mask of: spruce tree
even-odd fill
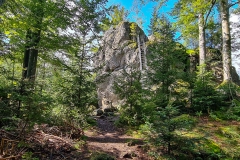
[[[117,77],[114,83],[114,91],[120,98],[120,99],[124,100],[124,104],[125,105],[121,106],[122,114],[120,119],[121,123],[126,123],[129,125],[138,125],[142,123],[143,122],[144,110],[143,106],[144,96],[144,90],[142,87],[141,81],[142,75],[140,71],[135,68],[129,65],[127,69],[123,69],[121,73],[121,76]]]
[[[148,79],[147,82],[151,85],[156,87],[155,93],[152,97],[156,97],[157,103],[161,104],[164,106],[166,106],[171,96],[170,86],[178,79],[184,78],[185,71],[187,64],[187,58],[185,50],[180,44],[174,41],[174,37],[175,33],[170,22],[169,22],[165,16],[157,17],[154,28],[155,31],[153,35],[154,36],[153,41],[149,41],[148,51],[149,53],[147,57],[148,59],[148,68],[147,75]]]

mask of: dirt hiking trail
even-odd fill
[[[87,142],[88,150],[94,152],[101,152],[109,154],[117,160],[133,159],[134,160],[150,160],[150,158],[148,157],[146,152],[144,152],[143,147],[143,141],[140,139],[132,138],[134,137],[124,134],[123,130],[118,128],[114,126],[114,122],[118,119],[117,115],[112,117],[96,117],[97,122],[97,126],[89,130],[85,131],[85,136],[87,136]]]

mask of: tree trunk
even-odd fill
[[[42,22],[44,14],[43,8],[44,6],[45,0],[39,0],[39,4],[35,6],[37,9],[36,8],[32,10],[33,14],[35,17],[35,18],[30,25],[31,25],[27,31],[26,36],[26,45],[24,54],[23,69],[24,69],[22,75],[23,80],[26,79],[31,80],[32,84],[35,80],[36,68],[37,64],[38,50],[38,45],[40,41],[41,27]]]
[[[220,0],[220,11],[221,15],[222,33],[222,53],[223,71],[223,81],[230,81],[231,79],[231,43],[230,26],[229,19],[229,15],[228,0]]]
[[[206,45],[205,36],[205,32],[204,17],[202,13],[200,15],[199,13],[198,19],[199,17],[198,21],[199,31],[199,65],[201,65],[205,63],[206,59]]]
[[[34,82],[35,78],[36,69],[37,63],[38,51],[37,46],[40,40],[40,36],[41,30],[39,30],[36,32],[34,32],[30,30],[27,31],[27,37],[26,35],[27,40],[27,44],[25,48],[23,64],[23,69],[22,78],[24,79],[28,79]]]
[[[29,29],[27,30],[26,37],[26,42],[23,60],[23,61],[22,82],[20,92],[21,95],[26,95],[30,94],[26,92],[26,89],[33,89],[34,87],[35,76],[36,72],[37,60],[38,54],[38,50],[37,48],[40,41],[41,27],[42,22],[44,14],[43,9],[44,4],[45,0],[39,0],[39,3],[42,4],[37,7],[39,7],[37,10],[33,10],[32,12],[34,16],[35,14],[35,18],[31,23]],[[19,111],[21,107],[21,100],[19,100],[18,109]],[[26,82],[30,82],[28,86]]]
[[[25,79],[27,78],[27,73],[29,58],[30,50],[30,46],[29,41],[31,37],[30,34],[30,30],[28,30],[26,36],[27,45],[25,47],[24,56],[23,63],[23,67],[22,78]]]

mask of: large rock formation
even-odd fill
[[[207,59],[206,61],[208,70],[212,70],[214,75],[215,81],[220,84],[223,80],[223,71],[222,56],[220,51],[216,49],[207,49],[207,53],[206,55]],[[190,59],[191,67],[192,71],[196,71],[197,67],[196,66],[198,65],[199,59],[198,51],[195,51],[195,53],[190,55]],[[240,85],[240,82],[239,75],[238,75],[234,66],[231,67],[232,81],[235,83],[239,85]]]
[[[110,28],[104,35],[102,41],[102,45],[95,59],[95,67],[99,68],[97,79],[98,85],[98,100],[99,98],[98,104],[100,108],[117,107],[122,102],[114,92],[113,88],[116,77],[121,76],[123,69],[128,71],[128,68],[133,68],[137,70],[143,70],[146,65],[146,57],[145,42],[149,40],[140,27],[138,27],[135,23],[125,22],[121,22],[118,26]]]
[[[112,107],[116,107],[120,106],[123,102],[114,92],[114,82],[116,81],[117,77],[121,77],[123,74],[123,70],[129,73],[131,69],[143,71],[147,67],[146,62],[146,43],[148,40],[147,36],[144,33],[135,23],[125,22],[121,22],[118,26],[110,28],[104,35],[102,40],[102,44],[98,52],[94,61],[95,68],[99,68],[96,80],[98,83],[98,103],[99,107],[103,109]],[[207,67],[213,71],[217,82],[220,83],[222,82],[222,65],[221,54],[218,50],[212,49],[208,49],[207,54]],[[194,53],[190,55],[190,67],[191,71],[196,71],[199,59],[197,52],[199,51],[193,51]],[[233,80],[236,84],[240,84],[239,78],[233,66],[232,69],[232,76]]]

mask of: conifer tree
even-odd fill
[[[158,93],[159,95],[156,94],[156,98],[158,97],[158,102],[164,106],[167,104],[170,97],[170,91],[169,89],[170,85],[174,83],[177,79],[182,78],[184,70],[186,66],[186,56],[185,49],[180,45],[174,41],[174,36],[175,34],[171,24],[165,16],[157,17],[154,27],[155,32],[154,33],[154,40],[149,42],[148,50],[149,54],[147,58],[148,58],[148,69],[147,73],[148,81],[151,85],[156,85],[157,87],[156,93]]]
[[[142,123],[143,119],[144,112],[143,110],[144,90],[142,87],[141,81],[142,75],[140,71],[135,68],[130,64],[127,68],[122,70],[121,74],[123,74],[121,76],[117,77],[114,83],[114,91],[120,98],[120,99],[125,101],[123,106],[121,106],[123,111],[122,114],[122,122],[124,123],[128,123],[128,125],[138,125]]]

